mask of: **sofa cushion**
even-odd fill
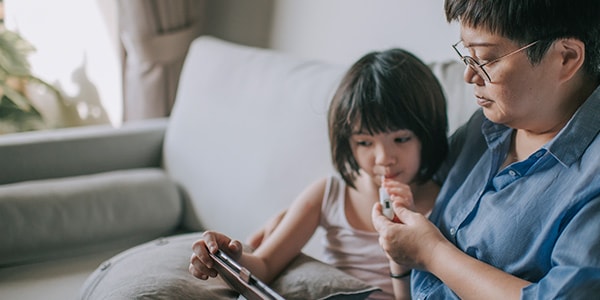
[[[287,299],[364,299],[373,292],[380,289],[369,285],[363,281],[351,276],[332,266],[324,263],[309,256],[301,254],[287,266],[277,278],[271,283],[271,287]]]
[[[184,65],[177,97],[166,134],[163,153],[165,170],[188,192],[190,208],[186,208],[185,225],[194,230],[212,229],[224,232],[242,241],[274,214],[284,208],[310,183],[333,172],[329,151],[326,116],[329,100],[347,67],[293,57],[276,51],[243,46],[205,36],[193,41]]]
[[[0,266],[30,262],[58,257],[62,257],[108,249],[113,246],[133,245],[174,231],[180,222],[182,206],[177,187],[160,168],[108,172],[92,175],[54,179],[31,181],[4,185],[0,186],[0,234],[2,238],[0,245]]]
[[[201,233],[190,233],[155,240],[125,251],[105,262],[88,278],[81,290],[81,300],[90,300],[109,299],[113,300],[138,299],[236,299],[238,295],[219,276],[203,281],[192,276],[188,271],[192,243],[201,237]],[[283,272],[270,286],[287,299],[363,299],[376,289],[355,278],[350,276],[335,268],[302,254],[293,262]]]

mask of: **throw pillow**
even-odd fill
[[[124,251],[103,263],[90,275],[84,284],[80,293],[80,299],[92,300],[103,299],[227,299],[236,299],[239,295],[227,285],[219,276],[205,281],[193,277],[188,271],[192,243],[201,237],[201,233],[188,233],[155,240]],[[271,287],[287,299],[363,299],[377,289],[335,268],[303,254],[297,258],[271,283]]]

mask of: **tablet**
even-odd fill
[[[272,300],[284,300],[284,298],[256,277],[247,269],[243,267],[238,263],[222,251],[218,250],[215,254],[210,253],[211,258],[215,261],[214,267],[222,278],[235,290],[238,292],[248,300],[261,300],[265,299]]]

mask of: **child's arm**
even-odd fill
[[[257,231],[249,236],[246,243],[254,249],[258,248],[262,243],[265,240],[273,233],[285,215],[288,209],[284,209],[278,213],[274,216]]]
[[[294,201],[288,209],[281,221],[277,226],[268,239],[264,240],[262,244],[254,251],[252,255],[244,255],[242,258],[244,263],[252,264],[256,266],[256,270],[251,269],[256,276],[267,282],[269,282],[287,266],[299,253],[317,229],[321,215],[321,209],[327,178],[323,178],[308,186]]]
[[[398,264],[391,259],[390,260],[390,275],[393,285],[394,292],[396,300],[405,299],[410,299],[410,278],[411,270],[409,267]]]
[[[190,272],[195,276],[201,279],[205,279],[216,276],[216,272],[212,267],[214,263],[208,254],[208,251],[215,253],[217,248],[223,249],[238,262],[243,265],[259,278],[267,282],[271,281],[276,275],[280,273],[289,262],[298,255],[318,227],[325,186],[327,178],[318,181],[309,186],[299,195],[289,208],[269,239],[265,241],[252,253],[241,253],[241,243],[221,234],[209,231],[204,234],[202,239],[193,243],[194,254],[191,259]]]
[[[392,259],[388,257],[390,262],[390,276],[392,281],[395,297],[395,299],[410,299],[410,277],[411,269],[406,266],[398,264]],[[412,192],[409,185],[396,181],[388,179],[384,179],[382,186],[391,197],[392,201],[401,203],[404,206],[414,211],[415,205]],[[399,222],[394,213],[393,222]]]

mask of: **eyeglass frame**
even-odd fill
[[[452,47],[456,52],[465,65],[469,67],[479,76],[483,78],[485,82],[492,83],[491,78],[487,72],[483,67],[497,62],[504,58],[520,52],[536,44],[542,40],[537,40],[526,45],[518,49],[503,55],[485,63],[481,63],[471,56],[467,55],[462,55],[457,48],[458,44],[464,41],[460,39],[458,42],[452,45]],[[483,72],[484,77],[480,71]]]

